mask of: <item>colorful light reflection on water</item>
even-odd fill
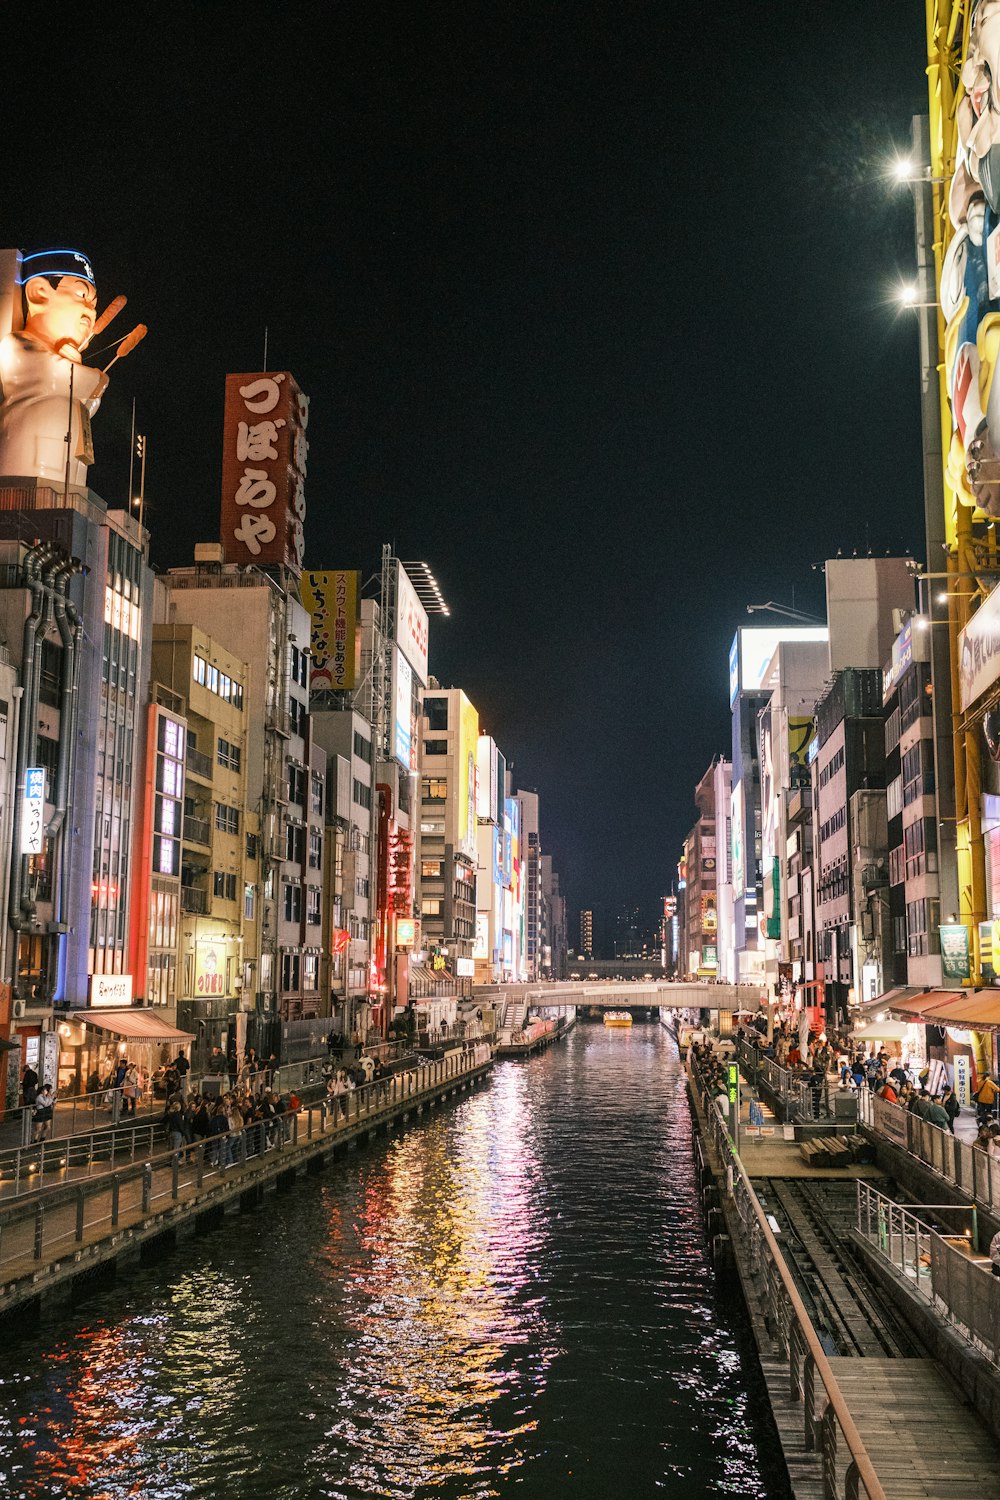
[[[651,1024],[620,1033],[582,1025],[566,1043],[528,1064],[500,1064],[488,1089],[344,1160],[258,1211],[180,1247],[173,1257],[92,1301],[82,1315],[0,1349],[0,1485],[9,1497],[240,1497],[245,1500],[297,1497],[476,1500],[482,1497],[739,1496],[770,1500],[787,1492],[774,1474],[773,1437],[763,1424],[760,1379],[744,1340],[732,1330],[738,1308],[718,1300],[706,1253],[682,1079],[667,1034]]]

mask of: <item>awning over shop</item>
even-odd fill
[[[896,987],[886,992],[874,1000],[866,1002],[859,1007],[859,1015],[865,1019],[884,1011],[905,1006],[908,1001],[915,999],[926,994],[926,990],[916,987]]]
[[[893,1003],[891,1007],[893,1014],[911,1016],[916,1020],[933,1022],[933,1014],[952,1003],[962,1000],[963,991],[926,990],[917,992],[915,998]]]
[[[907,1038],[908,1027],[905,1022],[890,1019],[880,1023],[873,1021],[858,1026],[851,1033],[852,1039],[860,1041],[876,1040],[901,1042]]]
[[[137,1008],[117,1011],[112,1010],[104,1011],[93,1010],[73,1013],[70,1019],[96,1029],[106,1031],[114,1035],[135,1041],[164,1042],[175,1042],[179,1044],[192,1044],[195,1039],[193,1034],[182,1031],[154,1012]]]
[[[985,1030],[1000,1029],[1000,992],[991,992],[968,990],[954,994],[939,994],[938,1001],[942,1002],[927,1008],[921,1018],[931,1023],[956,1027],[962,1029]]]

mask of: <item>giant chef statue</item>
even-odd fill
[[[87,257],[73,250],[52,250],[23,256],[4,255],[4,262],[15,267],[14,282],[5,301],[11,314],[0,342],[0,477],[33,477],[54,487],[87,485],[87,466],[93,461],[90,422],[108,385],[107,373],[82,364],[82,353],[92,338],[124,306],[125,298],[117,298],[99,320],[93,271]],[[145,333],[144,327],[128,337],[119,349],[119,357]]]

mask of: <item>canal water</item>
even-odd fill
[[[785,1500],[788,1492],[759,1372],[736,1290],[717,1286],[708,1258],[691,1149],[689,1108],[674,1044],[662,1027],[650,1022],[625,1031],[582,1023],[566,1041],[531,1061],[500,1063],[487,1087],[345,1158],[252,1214],[226,1223],[29,1336],[0,1338],[0,1491],[6,1498],[235,1497],[239,1500],[518,1497],[533,1500],[730,1496]]]

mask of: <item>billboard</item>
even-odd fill
[[[90,981],[90,1004],[92,1008],[111,1007],[109,1008],[131,1007],[133,997],[133,983],[131,974],[93,974]]]
[[[963,713],[1000,677],[1000,587],[993,590],[959,633],[959,670],[960,704]]]
[[[360,572],[352,570],[303,572],[300,583],[302,603],[311,615],[311,655],[310,692],[351,690],[356,685],[359,636],[357,627]]]
[[[734,894],[738,900],[744,894],[745,882],[744,849],[744,806],[742,780],[731,789],[731,855],[732,883]]]
[[[812,717],[803,717],[789,716],[788,721],[788,785],[792,791],[807,788],[811,783],[811,768],[809,758],[809,747],[813,735],[814,721]]]
[[[415,768],[414,749],[412,729],[412,711],[413,673],[409,663],[397,645],[392,650],[392,693],[393,715],[392,745],[394,758],[407,771]]]
[[[395,641],[404,654],[421,687],[426,686],[428,677],[428,616],[402,564],[397,562],[396,569]]]
[[[283,564],[299,571],[304,557],[305,484],[308,448],[306,433],[310,403],[289,372],[227,375],[224,417],[221,519],[221,539],[225,561],[241,564]]]
[[[498,776],[498,754],[495,743],[491,737],[480,734],[477,746],[477,793],[476,812],[479,819],[495,823],[499,822],[498,797],[499,793]]]
[[[225,995],[227,991],[227,968],[225,943],[221,941],[198,940],[195,950],[195,966],[194,995],[199,998]]]
[[[730,650],[729,666],[731,707],[740,691],[748,692],[759,691],[764,685],[764,678],[777,646],[782,643],[825,642],[829,639],[827,626],[803,627],[740,628],[737,632]]]
[[[476,763],[479,734],[478,711],[461,691],[459,697],[459,716],[456,766],[458,779],[457,830],[458,845],[465,853],[476,858],[477,803],[477,782]]]

